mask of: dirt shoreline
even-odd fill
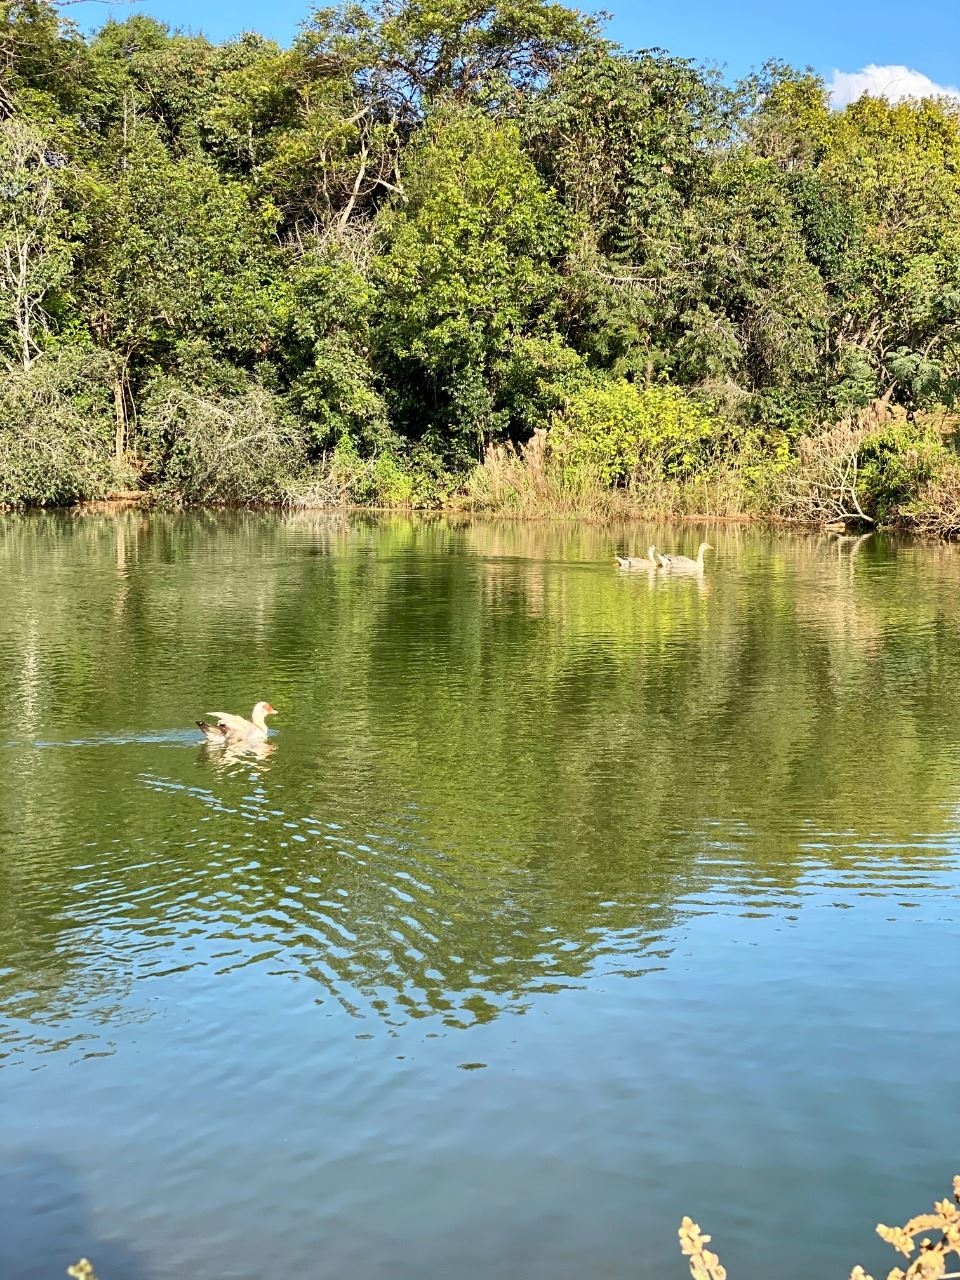
[[[702,513],[608,515],[568,512],[529,514],[452,505],[440,508],[361,505],[351,503],[314,505],[273,503],[245,504],[212,502],[184,505],[166,502],[151,490],[115,492],[102,499],[84,499],[72,504],[35,507],[2,506],[0,512],[11,514],[59,513],[80,516],[95,514],[118,514],[133,510],[255,511],[351,513],[385,515],[418,515],[424,517],[470,520],[475,519],[502,520],[520,523],[573,523],[591,525],[626,523],[644,524],[663,523],[743,527],[749,526],[792,529],[843,534],[876,532],[911,533],[910,528],[903,525],[861,526],[854,522],[826,522],[793,520],[777,515],[725,515]]]

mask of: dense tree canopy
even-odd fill
[[[741,84],[660,50],[628,52],[605,40],[597,22],[551,0],[380,0],[313,11],[288,49],[250,33],[219,45],[134,14],[85,38],[51,0],[9,0],[0,7],[0,356],[11,375],[1,432],[23,430],[12,404],[100,389],[112,408],[112,483],[157,483],[192,413],[212,431],[220,413],[275,413],[276,440],[296,437],[295,466],[326,476],[326,497],[356,480],[416,466],[452,484],[495,443],[523,444],[537,428],[579,421],[573,402],[637,414],[657,400],[636,391],[658,385],[690,406],[691,422],[723,421],[726,440],[749,438],[772,456],[873,403],[902,407],[909,418],[960,393],[960,116],[954,103],[863,100],[835,112],[819,79],[774,63]],[[29,486],[8,468],[0,477],[0,500],[74,497],[86,484],[58,463],[46,492],[33,466]],[[629,438],[650,439],[651,424],[635,420]],[[84,417],[76,405],[56,418],[68,424]],[[106,484],[99,462],[85,488]],[[222,497],[256,496],[224,485]]]

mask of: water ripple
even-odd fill
[[[522,1269],[628,1274],[642,1245],[649,1269],[674,1267],[664,1223],[692,1210],[723,1239],[731,1264],[805,1274],[864,1256],[848,1232],[939,1190],[960,1138],[938,1099],[952,1096],[954,942],[960,910],[960,627],[943,604],[960,557],[877,538],[857,546],[730,527],[709,531],[718,551],[704,580],[628,579],[611,570],[611,547],[695,546],[701,531],[334,518],[152,513],[129,520],[0,518],[6,608],[0,622],[0,699],[9,712],[0,777],[0,1066],[4,1080],[0,1252],[10,1240],[36,1280],[87,1248],[114,1275],[387,1275],[399,1263],[433,1280],[455,1268],[494,1279]],[[196,740],[192,707],[249,705],[266,695],[282,712],[264,752],[211,751]],[[147,1261],[109,1266],[109,1243],[83,1232],[93,1219],[137,1243]],[[784,1212],[814,1203],[826,1258]],[[775,1256],[758,1256],[757,1220],[774,1223]],[[921,1027],[937,1027],[939,1054],[917,1052]]]

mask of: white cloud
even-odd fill
[[[875,97],[884,97],[893,103],[909,98],[946,97],[960,101],[960,88],[939,85],[921,72],[899,65],[878,66],[870,63],[858,72],[845,72],[835,69],[832,80],[827,85],[832,105],[840,109],[867,93]]]

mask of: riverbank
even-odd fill
[[[684,411],[657,418],[639,411],[626,426],[608,415],[585,423],[574,414],[554,417],[549,428],[537,428],[524,444],[489,444],[482,462],[460,472],[444,468],[421,451],[392,448],[363,459],[345,443],[310,463],[300,456],[271,461],[261,448],[272,423],[253,421],[242,443],[219,442],[217,452],[183,453],[175,474],[149,473],[140,458],[128,453],[120,463],[106,455],[84,469],[82,457],[69,485],[39,485],[55,495],[50,502],[16,502],[16,478],[0,470],[0,490],[8,496],[7,506],[74,506],[80,511],[116,510],[131,506],[276,506],[290,508],[439,511],[524,519],[572,519],[595,522],[654,520],[761,522],[823,528],[884,528],[950,538],[960,533],[960,460],[954,442],[956,422],[946,411],[908,417],[904,411],[877,404],[857,417],[792,440],[770,433],[743,433],[730,423],[688,421]],[[20,471],[40,475],[52,454],[20,438]],[[128,482],[138,475],[146,481],[139,489]]]
[[[444,17],[407,2],[373,6],[359,28],[333,8],[313,12],[290,47],[182,35],[138,13],[85,36],[48,1],[13,8],[0,19],[10,68],[0,123],[0,165],[10,196],[0,215],[0,421],[0,504],[51,506],[142,490],[159,502],[378,506],[589,518],[711,516],[898,525],[951,535],[960,528],[960,481],[949,411],[960,389],[956,280],[960,274],[960,120],[947,103],[861,100],[836,111],[822,81],[779,63],[737,85],[665,51],[630,52],[606,40],[599,21],[545,0]]]

